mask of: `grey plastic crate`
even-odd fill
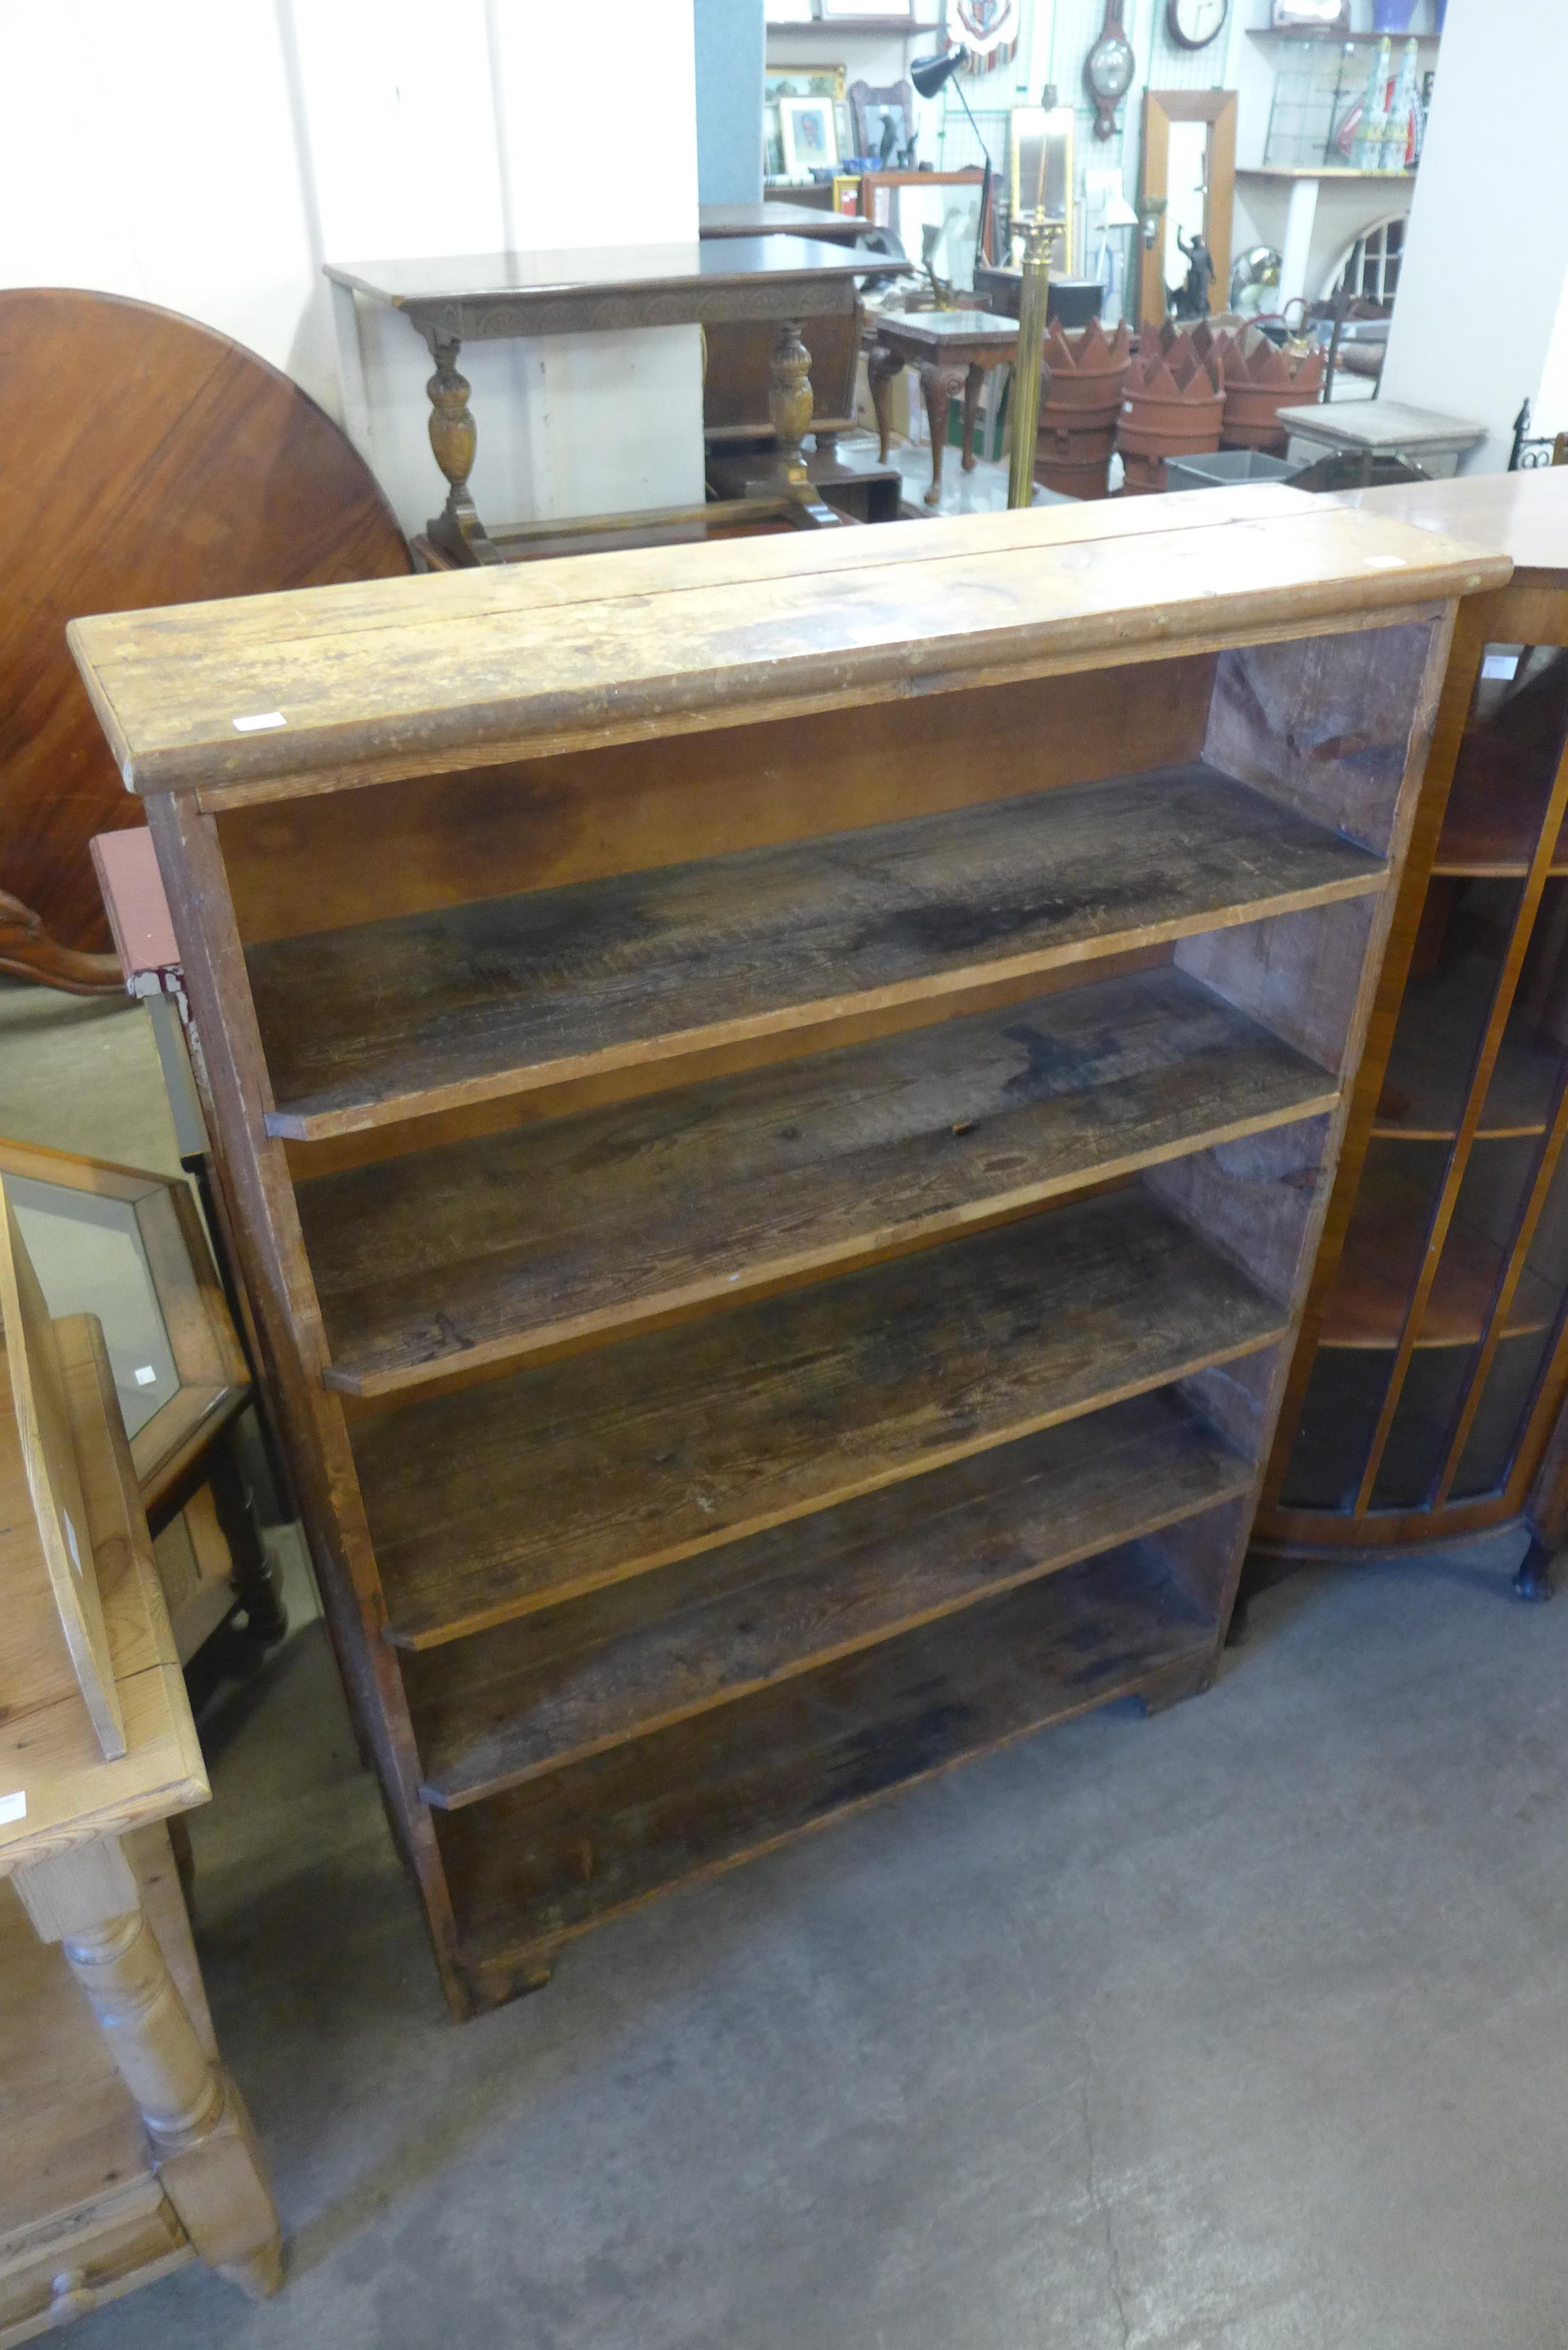
[[[1165,486],[1170,492],[1237,485],[1253,482],[1288,483],[1303,471],[1310,461],[1282,458],[1253,450],[1232,450],[1166,460]]]

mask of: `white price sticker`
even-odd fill
[[[232,722],[234,730],[243,733],[284,728],[287,722],[283,712],[275,711],[235,717]]]
[[[0,1796],[0,1825],[10,1824],[25,1818],[26,1814],[26,1796],[24,1790]]]
[[[133,1378],[138,1387],[146,1387],[156,1383],[157,1373],[153,1367],[144,1365],[134,1369]]]
[[[1518,671],[1519,655],[1512,653],[1489,652],[1483,656],[1480,673],[1484,680],[1512,680]]]

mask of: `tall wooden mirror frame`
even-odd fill
[[[1237,95],[1234,90],[1149,90],[1144,94],[1139,213],[1146,224],[1151,209],[1157,207],[1155,242],[1139,242],[1138,325],[1141,331],[1157,328],[1167,314],[1166,285],[1162,270],[1172,124],[1189,122],[1207,123],[1204,234],[1215,267],[1210,310],[1227,307],[1231,253],[1234,197]]]

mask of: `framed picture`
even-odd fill
[[[817,170],[836,171],[840,161],[835,104],[828,97],[781,97],[778,102],[781,144],[785,175],[803,178]]]
[[[846,68],[842,64],[822,65],[799,64],[787,67],[771,67],[764,75],[764,103],[773,104],[784,96],[828,97],[840,103],[846,98]]]
[[[846,72],[842,64],[771,68],[764,76],[763,97],[764,179],[778,180],[786,176],[778,108],[781,98],[825,98],[833,100],[840,155],[846,152],[849,124],[846,97]]]
[[[850,86],[848,94],[857,154],[885,169],[911,168],[906,160],[912,151],[915,136],[913,86],[906,79],[888,86],[875,87],[861,79]]]

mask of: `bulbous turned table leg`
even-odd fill
[[[804,438],[811,424],[815,398],[809,377],[811,359],[797,322],[780,323],[770,368],[769,406],[772,427],[778,442],[780,472],[790,488],[808,489],[809,478],[803,452]]]
[[[84,1992],[120,2076],[141,2115],[160,2182],[196,2252],[254,2298],[275,2293],[282,2278],[279,2229],[246,2112],[236,2090],[199,2034],[142,1908],[138,1885],[116,1839],[109,1837],[18,1871],[14,1881],[41,1939],[59,1941],[67,1964]]]
[[[449,483],[449,494],[441,515],[428,523],[430,537],[466,565],[498,564],[504,559],[491,541],[474,504],[468,484],[477,448],[477,428],[469,410],[471,385],[456,368],[461,341],[431,334],[429,339],[435,369],[426,387],[432,409],[428,432],[437,463]]]

